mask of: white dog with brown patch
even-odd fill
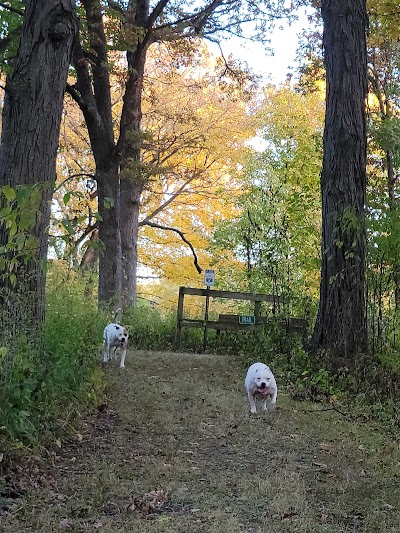
[[[118,348],[121,354],[120,359],[120,367],[125,369],[125,360],[127,347],[128,335],[129,337],[127,330],[122,326],[118,324],[114,323],[110,323],[105,327],[103,335],[103,363],[107,363],[115,353]]]
[[[254,414],[257,412],[256,400],[261,398],[262,411],[272,411],[275,407],[277,396],[277,385],[274,377],[269,367],[262,363],[254,363],[249,368],[245,380],[245,387],[249,400],[251,413]],[[267,400],[269,400],[268,407],[267,406]]]

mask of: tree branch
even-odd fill
[[[59,189],[69,181],[76,178],[85,177],[95,180],[95,175],[84,173],[77,173],[79,174],[75,174],[71,175],[62,181],[54,190],[54,192],[58,191]]]
[[[183,232],[175,228],[170,227],[161,225],[152,222],[146,221],[147,222],[139,222],[138,226],[142,226],[146,225],[151,227],[160,229],[168,231],[172,231],[178,234],[184,242],[188,245],[191,250],[194,260],[194,264],[198,273],[202,273],[203,270],[199,264],[198,261],[197,255],[193,246],[190,242],[185,236]]]
[[[3,7],[3,9],[16,14],[22,16],[24,15],[24,11],[22,11],[7,4],[3,2],[0,2],[0,7]]]

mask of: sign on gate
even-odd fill
[[[215,278],[215,270],[213,269],[206,269],[204,272],[204,283],[207,287],[211,287],[214,286]]]
[[[243,325],[254,325],[256,320],[254,315],[240,315],[239,318],[239,323]]]

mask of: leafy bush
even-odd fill
[[[137,307],[133,307],[127,310],[123,316],[123,324],[128,329],[129,335],[129,346],[138,349],[161,350],[166,350],[171,349],[174,343],[175,335],[175,316],[173,313],[162,315],[155,309],[145,302],[141,301]]]
[[[21,335],[2,348],[0,360],[0,439],[12,444],[34,446],[40,444],[46,445],[56,441],[58,435],[64,433],[76,413],[95,403],[102,397],[102,373],[98,363],[99,341],[101,337],[101,325],[103,318],[96,308],[95,302],[83,299],[79,280],[69,271],[50,271],[47,295],[47,317],[42,329],[34,340]]]

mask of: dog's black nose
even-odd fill
[[[266,387],[266,383],[264,382],[262,382],[260,386],[261,389],[262,387],[262,389]]]

